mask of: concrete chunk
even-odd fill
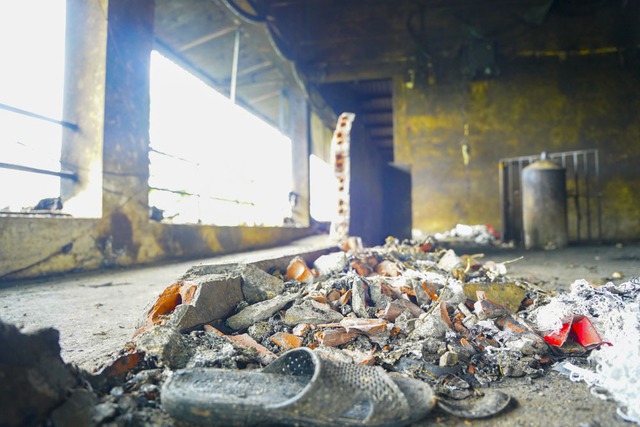
[[[324,255],[315,260],[313,266],[318,272],[320,276],[327,276],[333,273],[337,273],[345,269],[347,265],[347,255],[343,252],[336,252],[330,254]]]
[[[227,319],[227,325],[234,330],[240,330],[245,329],[257,322],[267,319],[290,302],[294,301],[299,296],[298,292],[293,294],[285,294],[279,295],[272,299],[260,302],[247,307],[238,313],[232,316]]]
[[[244,298],[242,291],[240,275],[232,276],[213,274],[183,281],[183,286],[195,286],[193,296],[189,302],[177,306],[167,324],[181,331],[189,330],[199,325],[223,319],[232,313],[235,308]]]
[[[344,316],[331,308],[328,304],[324,304],[314,300],[304,300],[300,305],[295,305],[288,310],[284,318],[284,323],[290,326],[294,326],[302,323],[315,325],[319,324],[338,323],[344,318]]]
[[[352,309],[359,317],[364,318],[368,318],[369,316],[367,309],[366,295],[367,293],[367,284],[363,280],[358,277],[354,277],[352,284]]]
[[[252,265],[249,264],[242,267],[240,271],[242,282],[242,292],[246,301],[251,304],[274,298],[276,296],[283,293],[284,289],[284,282],[280,279],[267,273],[264,271]]]
[[[439,261],[438,264],[438,268],[445,271],[450,272],[462,265],[460,258],[458,257],[453,249],[448,249]]]

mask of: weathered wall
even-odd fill
[[[425,232],[437,232],[451,228],[457,223],[488,223],[496,225],[500,223],[497,162],[501,158],[535,154],[545,151],[553,152],[595,148],[600,150],[602,176],[603,238],[611,240],[640,238],[640,198],[634,197],[640,190],[640,174],[636,171],[640,158],[640,79],[620,64],[616,55],[570,58],[562,61],[557,58],[538,59],[532,58],[500,64],[501,74],[495,80],[429,85],[419,80],[413,90],[407,89],[400,78],[394,80],[394,102],[395,162],[411,164],[413,183],[413,226]],[[461,146],[465,121],[469,124],[471,155],[469,166],[464,166]]]

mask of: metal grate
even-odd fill
[[[548,158],[566,169],[568,230],[570,242],[598,242],[602,241],[601,210],[601,197],[599,183],[600,174],[598,150],[594,149],[552,153],[547,154]],[[531,163],[540,159],[540,155],[527,156],[499,159],[499,184],[502,221],[503,240],[522,242],[523,238],[521,179],[522,169]]]

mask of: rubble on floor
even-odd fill
[[[619,285],[609,284],[597,288],[584,281],[575,282],[570,293],[555,295],[528,283],[508,278],[504,263],[480,262],[481,257],[440,249],[432,238],[415,244],[389,239],[384,246],[320,256],[311,266],[300,258],[293,258],[286,270],[263,271],[246,265],[228,265],[194,269],[166,289],[146,311],[133,340],[112,362],[90,377],[88,391],[97,402],[91,414],[95,425],[174,425],[161,406],[161,386],[170,372],[184,368],[261,369],[292,349],[307,347],[333,362],[380,367],[387,372],[426,382],[436,392],[441,409],[468,418],[492,416],[509,407],[508,398],[491,392],[491,384],[505,377],[540,377],[553,366],[606,392],[620,404],[620,416],[639,423],[640,393],[631,391],[629,383],[640,375],[636,362],[640,345],[640,282],[637,278]],[[68,399],[87,400],[87,394],[72,393]],[[50,408],[61,403],[60,396]]]

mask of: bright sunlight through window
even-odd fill
[[[291,141],[279,131],[249,112],[234,104],[227,98],[159,53],[154,51],[151,58],[150,194],[148,203],[164,211],[164,217],[176,223],[200,223],[222,225],[283,225],[284,218],[292,215],[288,197],[292,186]]]
[[[0,51],[3,55],[0,70],[0,163],[18,165],[60,172],[61,139],[62,129],[60,125],[30,117],[7,110],[7,108],[16,108],[60,120],[62,115],[64,75],[65,20],[66,0],[23,0],[0,2]],[[60,196],[60,178],[51,176],[15,170],[0,168],[0,211],[16,211],[36,205],[40,199]]]

